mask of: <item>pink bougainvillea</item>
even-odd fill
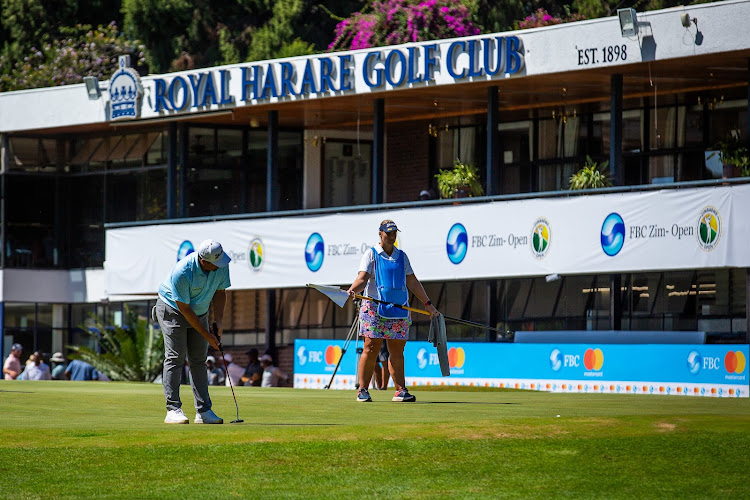
[[[337,25],[333,42],[328,47],[328,51],[359,49],[412,42],[477,35],[481,30],[471,21],[471,12],[460,0],[386,0],[373,2],[370,8],[365,13],[357,12]]]

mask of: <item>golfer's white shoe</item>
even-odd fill
[[[175,410],[169,410],[165,419],[164,422],[168,424],[188,424],[189,420],[181,409]]]
[[[194,422],[196,424],[223,424],[223,419],[219,417],[211,410],[204,411],[206,412],[197,413]]]

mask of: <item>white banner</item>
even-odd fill
[[[107,294],[154,293],[177,261],[208,237],[220,241],[233,260],[229,265],[233,289],[303,287],[306,283],[347,284],[354,280],[363,251],[378,242],[378,227],[382,219],[395,219],[400,229],[397,245],[408,253],[416,275],[423,281],[496,278],[528,276],[590,274],[732,267],[750,268],[750,254],[744,236],[750,234],[750,185],[741,185],[496,202],[386,210],[374,212],[159,225],[106,230],[106,264]]]

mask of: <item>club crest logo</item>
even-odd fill
[[[263,265],[264,261],[264,247],[262,241],[259,237],[255,237],[250,243],[248,253],[249,260],[248,258],[250,268],[254,271],[260,271]]]
[[[714,207],[708,206],[701,212],[698,223],[697,237],[699,245],[701,249],[708,252],[713,250],[717,246],[721,236],[721,219],[717,210]]]
[[[143,89],[139,75],[136,70],[130,67],[130,55],[119,56],[119,69],[111,76],[109,87],[109,92],[111,107],[111,120],[131,119],[138,118],[140,114],[140,106],[143,94]]]
[[[546,256],[549,250],[551,241],[551,231],[549,221],[542,217],[535,221],[531,232],[530,245],[531,251],[535,258],[542,259]]]

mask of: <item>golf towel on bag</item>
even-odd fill
[[[436,316],[432,316],[431,321],[428,339],[428,341],[436,347],[438,354],[441,373],[444,376],[450,376],[450,370],[447,350],[447,346],[445,322],[444,316],[440,313]]]

